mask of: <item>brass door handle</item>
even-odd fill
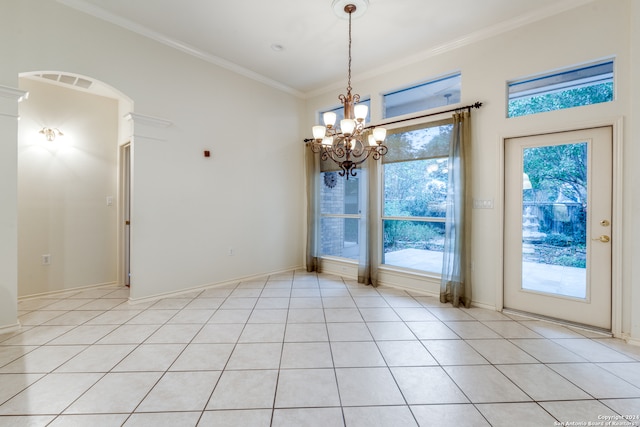
[[[602,235],[598,237],[591,240],[597,241],[601,241],[600,242],[606,243],[610,242],[610,237],[606,235]]]

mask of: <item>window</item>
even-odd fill
[[[444,243],[449,149],[452,126],[450,119],[438,122],[408,127],[389,132],[386,143],[389,147],[389,152],[383,159],[383,212],[382,221],[383,249],[382,264],[414,269],[439,274],[442,270]]]
[[[323,256],[332,256],[355,259],[359,258],[360,190],[360,182],[361,170],[356,177],[350,177],[349,180],[339,176],[337,171],[325,171],[321,173],[320,192],[320,251]]]
[[[508,106],[507,117],[515,117],[556,110],[612,101],[614,92],[613,69],[614,64],[613,59],[581,67],[568,69],[559,72],[508,82]]]
[[[384,118],[393,117],[457,103],[461,101],[461,74],[457,73],[418,85],[392,92],[383,95],[384,111]]]

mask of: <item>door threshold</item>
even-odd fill
[[[597,327],[564,320],[551,317],[518,310],[515,309],[503,308],[502,312],[506,314],[512,314],[537,320],[541,320],[547,322],[582,330],[602,335],[604,337],[614,337],[611,331],[606,329]]]

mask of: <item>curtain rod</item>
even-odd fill
[[[468,105],[447,110],[425,114],[419,116],[402,119],[387,122],[374,126],[373,125],[365,127],[364,129],[369,129],[373,128],[377,126],[382,126],[390,124],[394,124],[428,117],[447,113],[466,110],[469,111],[474,108],[479,108],[484,104],[481,102],[475,102],[475,103]],[[304,142],[308,142],[313,141],[312,137],[303,140]]]
[[[479,108],[483,105],[482,102],[475,102],[475,103],[468,105],[447,110],[425,114],[423,115],[413,117],[386,122],[376,125],[377,126],[385,126],[385,125],[401,123],[406,121],[410,121],[422,118],[453,112],[466,110],[469,111],[474,108]],[[369,129],[374,127],[376,127],[372,125],[365,128],[365,129]]]

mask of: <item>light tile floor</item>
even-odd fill
[[[521,426],[588,425],[640,425],[640,349],[594,333],[477,308],[461,309],[439,303],[437,298],[392,289],[367,287],[338,277],[298,271],[135,305],[128,304],[128,288],[99,288],[19,302],[21,330],[0,336],[0,426],[9,426],[346,426]]]

